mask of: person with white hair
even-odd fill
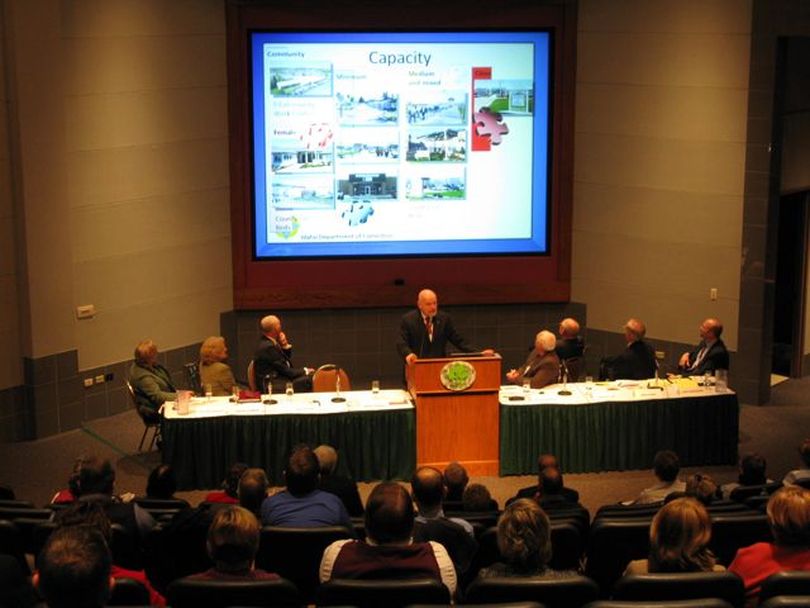
[[[638,380],[654,378],[657,366],[654,349],[649,343],[645,341],[646,327],[642,321],[632,317],[624,325],[624,331],[626,347],[621,353],[611,357],[607,357],[602,360],[600,375],[601,379],[618,380],[623,379]]]
[[[276,315],[267,315],[260,320],[261,337],[254,355],[254,373],[257,387],[264,389],[266,382],[270,382],[274,392],[284,392],[287,382],[292,382],[295,392],[307,392],[312,390],[312,376],[314,369],[306,367],[297,368],[292,366],[292,346],[282,328],[281,320]]]
[[[532,388],[540,388],[558,382],[560,367],[560,360],[555,351],[556,347],[556,337],[551,331],[543,330],[536,334],[535,346],[522,366],[517,369],[511,369],[506,375],[507,382],[514,384],[521,384],[528,379]]]

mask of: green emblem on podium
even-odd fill
[[[453,361],[443,366],[440,373],[441,384],[447,389],[454,391],[462,391],[472,386],[476,378],[476,372],[474,367],[469,363],[465,361]]]

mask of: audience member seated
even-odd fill
[[[365,511],[366,541],[350,540],[336,541],[326,548],[321,562],[319,576],[321,583],[333,578],[356,579],[401,579],[430,578],[440,581],[448,587],[451,596],[455,594],[457,582],[454,566],[445,548],[437,542],[413,542],[413,535],[415,516],[412,500],[405,488],[394,482],[383,482],[374,487],[368,499]]]
[[[147,422],[160,422],[160,417],[158,410],[165,401],[174,401],[176,397],[176,390],[167,369],[158,363],[158,349],[153,341],[147,339],[137,345],[134,352],[134,360],[129,372],[129,381],[134,391],[136,403],[139,411]]]
[[[49,608],[76,607],[93,608],[106,606],[114,581],[111,575],[111,555],[103,536],[99,531],[88,526],[70,526],[55,531],[51,534],[37,560],[37,570],[33,576],[33,582]]]
[[[269,315],[262,318],[260,322],[261,336],[259,343],[254,355],[254,371],[257,388],[264,390],[267,382],[271,383],[273,392],[283,393],[287,382],[293,382],[295,392],[308,392],[312,390],[312,376],[314,369],[306,367],[296,368],[292,366],[292,345],[283,331],[281,321],[277,316]]]
[[[436,541],[442,544],[447,550],[460,576],[469,569],[478,546],[475,539],[473,526],[463,519],[445,517],[442,503],[446,489],[444,485],[442,473],[437,469],[432,467],[420,467],[413,475],[411,482],[414,501],[418,509],[414,527],[414,540],[418,542]]]
[[[163,500],[179,500],[174,495],[177,489],[177,483],[175,474],[172,467],[166,464],[161,464],[154,468],[151,472],[147,481],[146,496],[148,498]]]
[[[733,482],[721,485],[722,497],[728,500],[733,490],[739,487],[752,486],[759,486],[770,482],[766,475],[766,461],[764,457],[757,453],[747,453],[740,458],[738,469],[739,473],[737,482]]]
[[[247,468],[240,478],[237,491],[240,505],[248,510],[258,517],[261,517],[263,503],[267,499],[269,484],[267,476],[264,470],[260,468]]]
[[[320,477],[319,488],[323,491],[333,494],[341,499],[347,511],[351,517],[359,517],[363,515],[363,506],[356,483],[350,478],[337,473],[338,454],[334,448],[328,445],[322,445],[315,448],[314,452],[318,460],[320,471]]]
[[[557,382],[560,375],[560,360],[555,351],[556,345],[556,339],[553,333],[543,330],[536,334],[534,349],[530,353],[523,365],[518,369],[511,369],[506,375],[506,380],[513,384],[521,384],[528,381],[532,388],[541,388]]]
[[[617,380],[623,379],[640,380],[654,377],[657,368],[654,349],[644,339],[646,332],[646,325],[638,319],[630,318],[623,328],[627,345],[623,352],[611,357],[607,357],[602,360],[600,376],[604,379]]]
[[[628,565],[624,575],[666,572],[682,572],[725,571],[724,567],[716,563],[715,557],[708,547],[711,537],[711,522],[707,509],[699,502],[690,496],[673,500],[662,507],[654,517],[650,527],[650,551],[648,559],[633,560]]]
[[[255,557],[258,550],[260,537],[260,525],[254,514],[242,507],[235,505],[229,505],[217,511],[209,529],[207,543],[208,553],[215,566],[205,572],[189,577],[196,580],[274,580],[279,578],[277,574],[255,568]]]
[[[109,547],[112,538],[111,521],[100,505],[96,503],[78,502],[57,514],[56,521],[59,529],[75,526],[82,526],[94,529],[101,533]],[[127,569],[113,563],[110,570],[110,576],[116,580],[126,578],[134,580],[144,585],[150,595],[150,605],[162,607],[166,605],[165,599],[152,585],[144,571]]]
[[[662,450],[656,453],[654,460],[654,474],[659,479],[658,483],[642,491],[637,498],[624,504],[651,504],[663,501],[671,492],[685,492],[685,482],[678,479],[680,467],[679,459],[676,453],[670,450]]]
[[[799,453],[802,463],[802,467],[798,469],[790,471],[783,479],[783,484],[788,485],[796,485],[799,481],[806,482],[810,477],[810,438],[803,441],[799,448]]]
[[[679,360],[678,369],[685,374],[700,376],[706,373],[713,374],[717,369],[729,370],[729,354],[723,342],[720,338],[723,330],[722,322],[713,318],[707,318],[702,323],[699,329],[701,341],[692,351],[683,353]]]
[[[204,501],[212,503],[239,504],[238,488],[241,476],[248,468],[246,464],[242,463],[234,463],[228,471],[226,477],[221,484],[222,490],[209,492],[206,496]]]
[[[223,336],[213,336],[205,339],[200,348],[200,382],[205,393],[209,385],[213,396],[228,396],[232,394],[232,389],[236,382],[230,366],[225,363],[228,357],[228,351]]]
[[[466,468],[457,461],[453,461],[447,465],[443,472],[443,480],[447,491],[445,501],[461,502],[463,499],[463,495],[469,481],[469,476]]]
[[[565,318],[560,323],[558,330],[559,338],[556,343],[556,353],[561,361],[583,357],[585,348],[584,340],[580,334],[580,325],[574,318]]]
[[[541,482],[542,475],[544,470],[549,467],[555,468],[561,471],[555,454],[545,453],[538,456],[538,484],[520,489],[514,498],[534,498],[538,493],[538,489]],[[573,489],[565,487],[561,475],[561,482],[563,485],[561,492],[564,497],[573,504],[579,503],[579,492]]]
[[[498,520],[497,529],[497,542],[502,562],[497,562],[479,572],[481,578],[509,576],[522,577],[556,578],[574,575],[574,571],[558,571],[547,568],[552,556],[551,525],[548,517],[541,507],[533,500],[521,498],[508,505]]]
[[[464,512],[475,512],[498,511],[498,502],[493,499],[489,490],[486,486],[478,483],[474,483],[467,486],[462,497],[462,504]]]
[[[789,486],[776,491],[767,504],[767,518],[774,539],[773,543],[763,542],[739,549],[728,569],[742,578],[746,592],[747,605],[756,605],[762,582],[770,575],[783,571],[810,571],[810,490],[794,486]]]
[[[115,471],[109,460],[90,456],[83,459],[79,474],[79,494],[78,501],[83,502],[94,502],[100,504],[112,522],[120,525],[135,539],[143,539],[146,535],[155,525],[155,521],[149,513],[133,502],[124,502],[118,497],[113,494],[115,479]]]
[[[83,456],[75,459],[71,475],[68,480],[68,487],[57,492],[51,499],[50,504],[58,505],[71,503],[75,501],[79,493],[78,485],[79,481],[79,474],[83,460]]]
[[[696,473],[686,478],[684,496],[695,498],[706,507],[721,498],[721,493],[718,485],[711,476],[703,473]]]
[[[264,525],[294,527],[343,526],[353,531],[352,522],[342,501],[333,494],[319,490],[319,466],[317,457],[311,448],[305,445],[300,445],[295,447],[289,457],[284,475],[286,482],[286,490],[265,499],[261,507],[261,520]]]

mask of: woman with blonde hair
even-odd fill
[[[686,497],[676,499],[664,505],[654,517],[650,527],[650,551],[648,559],[630,561],[624,575],[663,572],[680,572],[725,571],[724,567],[717,564],[714,556],[708,547],[711,537],[711,521],[706,508],[694,498]]]
[[[223,361],[227,360],[228,353],[224,338],[220,336],[211,336],[204,341],[200,349],[200,382],[205,393],[207,385],[211,386],[213,396],[227,396],[232,394],[232,387],[236,384],[232,369]]]
[[[576,573],[572,571],[558,571],[546,567],[552,557],[551,526],[548,516],[534,500],[525,498],[516,500],[507,506],[497,522],[497,542],[502,561],[481,570],[478,576],[483,578],[505,576],[553,578],[569,576]]]
[[[810,490],[795,486],[786,486],[773,494],[767,504],[767,519],[774,539],[773,543],[763,542],[739,549],[728,569],[742,578],[746,592],[747,605],[756,605],[762,582],[771,575],[783,571],[810,571]]]

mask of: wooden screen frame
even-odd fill
[[[573,183],[574,95],[576,36],[576,4],[540,4],[536,2],[512,0],[485,5],[454,0],[435,2],[416,0],[389,3],[376,0],[274,0],[270,1],[226,0],[230,185],[234,309],[245,309],[397,306],[413,304],[418,290],[429,286],[439,293],[443,304],[562,302],[570,300],[571,223]],[[358,258],[283,260],[254,260],[253,253],[252,173],[249,33],[258,30],[331,30],[406,31],[432,29],[439,31],[453,28],[483,30],[546,29],[552,32],[550,106],[552,110],[549,178],[550,182],[548,215],[550,250],[547,255]]]

